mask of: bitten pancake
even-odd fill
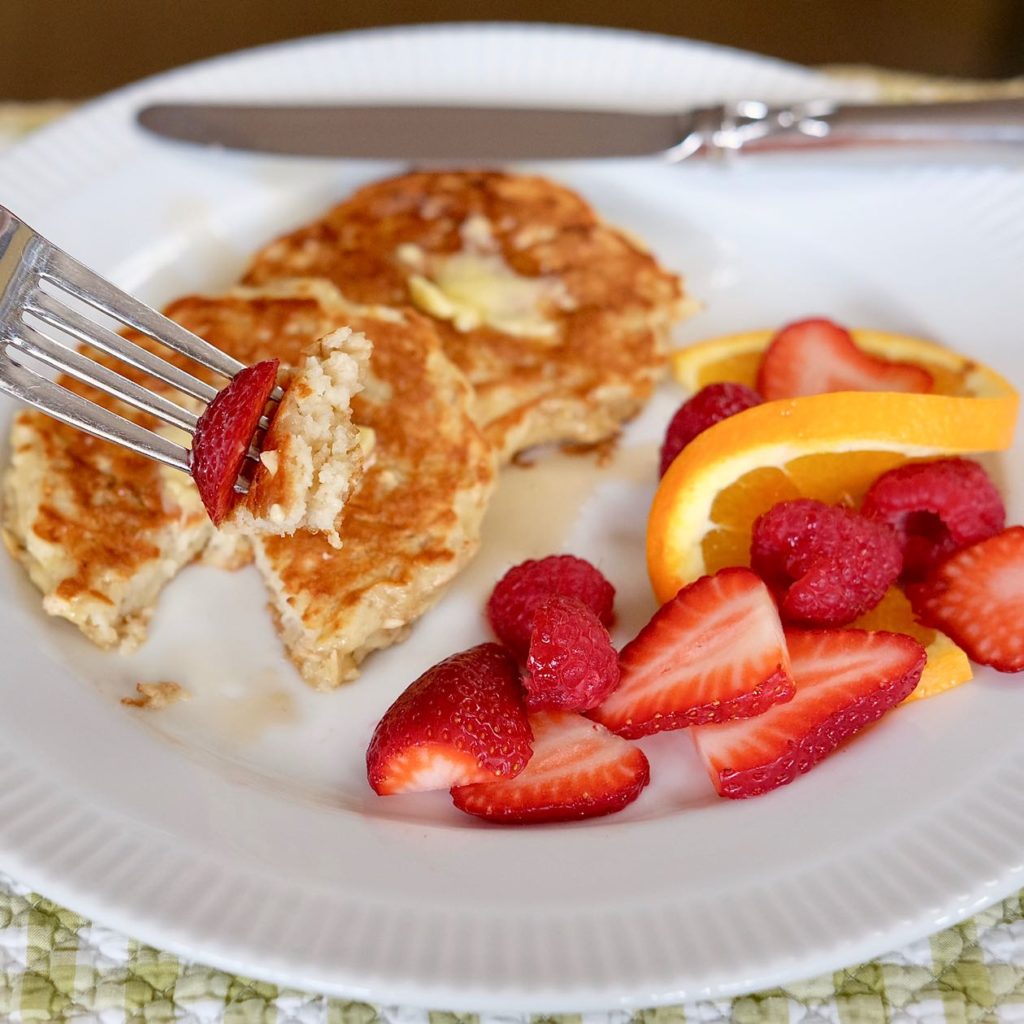
[[[532,445],[553,441],[596,442],[613,434],[647,400],[664,365],[668,332],[685,308],[680,280],[621,232],[603,223],[582,197],[545,179],[492,172],[416,172],[366,186],[317,221],[269,244],[253,260],[245,280],[254,284],[292,276],[321,276],[332,280],[353,301],[398,306],[412,304],[433,318],[447,354],[468,377],[476,392],[475,416],[503,458]]]
[[[494,454],[471,418],[472,393],[463,376],[445,356],[432,321],[414,312],[352,305],[324,281],[288,281],[262,289],[236,289],[219,298],[191,298],[171,306],[171,316],[246,363],[275,355],[290,366],[327,322],[348,324],[373,342],[365,389],[352,400],[352,417],[373,439],[361,482],[345,505],[339,526],[343,547],[334,549],[324,535],[300,530],[291,536],[254,538],[257,564],[271,592],[275,616],[289,654],[307,682],[324,690],[358,675],[358,665],[369,652],[401,640],[411,622],[429,608],[478,548],[481,522],[495,482]]]

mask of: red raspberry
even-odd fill
[[[784,621],[811,626],[843,626],[876,605],[898,577],[902,563],[898,543],[891,529],[852,510],[807,498],[779,503],[755,521],[752,538],[751,566],[774,592]]]
[[[526,701],[529,712],[548,710],[586,711],[599,706],[618,684],[620,675],[618,657],[605,627],[589,607],[576,598],[553,595],[535,609],[525,679]]]
[[[680,451],[698,435],[721,420],[759,404],[763,401],[758,393],[745,385],[729,382],[707,385],[688,400],[677,410],[668,426],[661,452],[660,475],[663,476]]]
[[[978,463],[960,458],[948,458],[930,462],[905,464],[880,476],[867,493],[861,512],[870,519],[888,524],[894,531],[903,553],[905,581],[920,581],[942,561],[962,548],[984,540],[1002,531],[1005,525],[1005,509],[999,493],[984,469]]]
[[[557,555],[538,560],[528,560],[510,569],[495,587],[487,606],[488,619],[497,637],[522,660],[526,658],[531,639],[533,614],[538,606],[551,596],[558,595],[577,598],[590,608],[604,625],[609,626],[613,620],[614,588],[596,567],[572,555]]]

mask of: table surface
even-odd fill
[[[393,1006],[374,1006],[290,990],[253,979],[235,976],[148,947],[27,890],[15,880],[0,874],[0,1018],[6,1021],[71,1021],[100,1024],[182,1021],[192,1024],[418,1024],[585,1024],[580,1016],[537,1017],[509,1015],[477,1017]],[[586,1024],[677,1024],[734,1021],[744,1024],[870,1024],[882,1022],[956,1022],[1024,1021],[1024,895],[1024,891],[963,923],[867,963],[791,985],[729,1000],[699,1001],[659,1009],[586,1015]],[[873,83],[885,98],[896,101],[991,96],[1024,96],[1024,78],[999,83],[939,80],[860,67],[829,67],[829,74]],[[55,100],[44,104],[0,103],[0,147],[62,114],[73,105]]]

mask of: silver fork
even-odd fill
[[[9,211],[0,206],[0,391],[36,408],[59,421],[186,472],[190,472],[190,450],[72,392],[30,367],[33,362],[52,368],[193,435],[199,415],[138,384],[77,351],[77,344],[83,344],[115,358],[207,405],[219,390],[103,325],[68,304],[67,297],[79,300],[91,309],[136,330],[224,378],[233,378],[245,365],[119,289],[52,244]],[[281,398],[279,387],[271,397]],[[235,489],[246,489],[241,480]]]

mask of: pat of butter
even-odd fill
[[[464,246],[459,252],[431,259],[429,277],[422,261],[417,261],[424,272],[411,274],[408,283],[412,302],[423,311],[437,318],[451,321],[457,330],[465,332],[486,326],[516,337],[558,339],[559,325],[546,312],[552,307],[567,309],[564,285],[554,278],[520,276],[506,262],[498,251],[485,218],[468,218],[462,230]],[[410,253],[404,252],[399,255],[408,266],[414,266]]]

